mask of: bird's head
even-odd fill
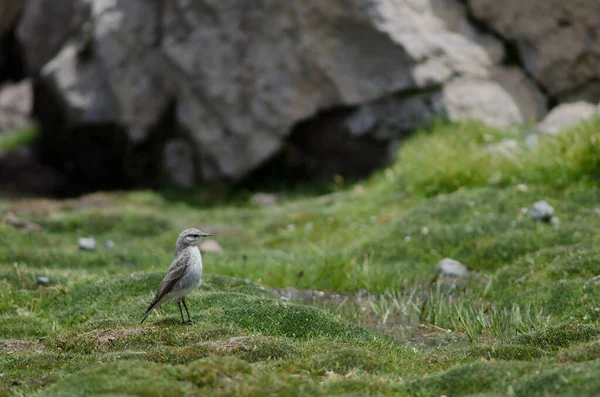
[[[183,231],[179,236],[177,243],[177,247],[185,247],[197,245],[202,238],[206,237],[211,236],[211,234],[205,233],[198,229],[194,228],[190,228]]]

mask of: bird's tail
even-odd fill
[[[156,306],[158,302],[154,302],[154,300],[149,306],[142,319],[140,323],[141,324],[143,323],[152,311]]]

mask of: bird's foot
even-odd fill
[[[184,322],[183,320],[181,324],[184,325],[192,325],[194,322],[195,321],[190,319],[185,321]]]

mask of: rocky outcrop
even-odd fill
[[[475,18],[495,31],[503,38],[515,42],[526,70],[550,95],[560,101],[586,100],[596,102],[600,97],[600,22],[600,2],[596,0],[563,1],[559,0],[508,0],[504,1],[488,0],[467,0]]]
[[[240,180],[272,163],[284,170],[295,169],[308,176],[339,174],[360,177],[386,162],[402,138],[441,115],[453,120],[475,118],[497,127],[543,120],[549,104],[575,98],[600,99],[598,68],[594,68],[599,53],[598,3],[591,0],[566,5],[539,0],[498,3],[487,0],[310,0],[286,2],[275,0],[168,1],[162,0],[29,0],[15,31],[27,72],[35,81],[34,113],[44,133],[39,155],[72,180],[100,186],[135,186],[164,175],[179,186],[189,187],[203,180]]]
[[[323,147],[344,140],[372,142],[374,160],[364,159],[365,169],[381,163],[381,151],[436,115],[447,113],[451,119],[474,116],[499,126],[539,119],[545,112],[545,100],[538,90],[519,69],[503,69],[504,49],[501,41],[470,26],[465,7],[457,0],[419,0],[407,3],[384,0],[367,2],[356,0],[312,0],[282,3],[276,0],[171,2],[132,0],[33,0],[18,30],[31,73],[39,72],[47,101],[52,98],[62,115],[62,123],[51,134],[60,134],[60,129],[79,128],[100,123],[122,126],[131,144],[142,144],[154,138],[150,134],[172,105],[175,111],[170,130],[193,146],[196,180],[224,179],[239,180],[281,151],[299,124],[324,115],[328,109],[345,108],[344,116],[330,122],[306,124],[315,128],[304,133],[325,146],[303,145],[306,161],[315,163],[315,153],[324,153]],[[166,155],[180,152],[180,144],[162,152]],[[39,38],[47,32],[49,38],[46,46]],[[189,176],[177,182],[189,185]],[[304,141],[295,133],[294,143]],[[42,18],[52,12],[56,18]]]

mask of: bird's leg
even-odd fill
[[[183,312],[181,306],[180,301],[175,302],[177,303],[180,313],[182,321],[182,324],[186,324],[185,323]]]
[[[182,302],[187,314],[188,318],[188,322],[190,323],[192,322],[189,311],[186,304],[185,299],[186,298],[182,298]]]

